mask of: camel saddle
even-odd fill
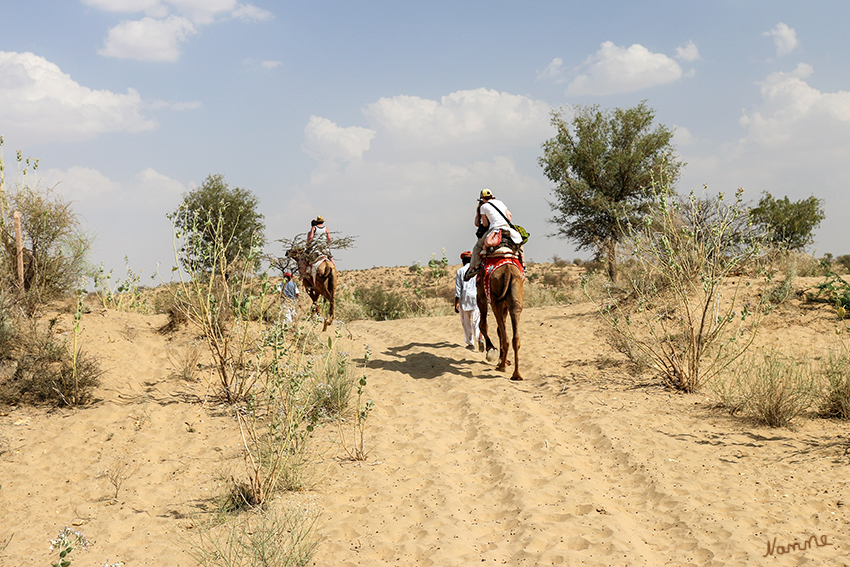
[[[334,264],[332,259],[325,255],[321,255],[315,260],[308,264],[306,261],[299,267],[301,271],[303,279],[315,288],[316,276],[319,266],[326,260]]]
[[[506,230],[500,230],[493,233],[487,237],[484,243],[484,247],[481,254],[482,258],[520,258],[520,252],[521,244],[515,244],[510,237],[510,232]]]

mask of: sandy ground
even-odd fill
[[[850,565],[850,459],[847,423],[803,418],[793,429],[765,429],[718,412],[708,394],[682,395],[663,390],[648,377],[635,378],[623,356],[606,344],[599,321],[588,302],[524,310],[521,361],[525,382],[511,382],[478,353],[464,349],[459,319],[451,316],[383,322],[359,321],[347,325],[342,340],[357,361],[370,349],[366,394],[376,405],[366,424],[366,462],[347,461],[331,427],[319,429],[317,440],[329,447],[312,490],[282,499],[319,512],[320,544],[311,564],[321,566],[587,565],[592,566]],[[192,533],[195,518],[221,490],[223,475],[242,460],[238,429],[226,410],[204,401],[204,382],[187,382],[174,375],[168,351],[194,338],[189,330],[167,337],[154,332],[167,318],[95,309],[84,318],[86,349],[100,358],[106,373],[94,404],[81,409],[0,408],[0,543],[11,537],[0,566],[43,566],[56,561],[47,543],[66,525],[85,533],[93,545],[75,557],[73,565],[90,566],[121,560],[127,565],[193,566],[183,543]],[[836,339],[829,311],[790,303],[766,322],[757,348],[788,346],[821,357]],[[117,491],[106,472],[124,463],[128,472]],[[70,314],[59,323],[70,330]]]

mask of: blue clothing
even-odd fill
[[[297,286],[293,280],[290,280],[285,286],[282,292],[285,297],[292,299],[296,299],[298,294]]]

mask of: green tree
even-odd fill
[[[775,246],[789,250],[802,250],[813,242],[813,232],[825,218],[822,200],[813,196],[792,203],[786,195],[783,199],[775,199],[769,192],[764,192],[757,206],[750,210],[750,216],[754,224],[768,232],[770,242]]]
[[[593,249],[598,257],[606,257],[609,277],[616,280],[616,245],[623,239],[627,224],[635,222],[645,214],[652,199],[652,183],[662,179],[671,186],[677,181],[683,163],[677,160],[672,143],[673,131],[661,124],[652,129],[655,113],[644,101],[635,107],[603,111],[596,105],[576,108],[571,120],[567,119],[563,110],[553,112],[551,122],[558,134],[543,144],[544,154],[538,161],[553,184],[554,201],[548,203],[556,215],[547,221],[558,227],[555,236],[572,241],[581,249]]]
[[[265,243],[263,215],[257,211],[258,200],[249,190],[229,187],[222,174],[208,175],[203,185],[184,195],[181,205],[172,213],[168,215],[183,240],[181,263],[195,272],[201,269],[211,273],[216,265],[222,265],[221,259],[214,256],[223,254],[226,266],[230,266],[240,258],[245,258],[253,247],[262,247]]]

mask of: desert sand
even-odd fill
[[[347,460],[331,426],[316,431],[316,445],[325,447],[310,490],[280,496],[276,505],[298,506],[318,514],[319,543],[312,566],[613,565],[631,566],[850,565],[850,425],[837,421],[804,418],[785,430],[760,427],[718,411],[709,392],[685,396],[663,389],[651,375],[636,376],[625,357],[606,343],[603,328],[590,303],[578,300],[569,304],[523,310],[521,362],[525,382],[511,382],[479,353],[464,349],[460,321],[454,316],[334,324],[352,357],[361,363],[368,345],[366,397],[375,402],[365,433],[366,462]],[[208,400],[204,381],[188,382],[176,376],[168,351],[196,338],[189,327],[169,336],[155,332],[167,317],[94,309],[83,317],[85,350],[99,358],[105,373],[93,404],[80,408],[0,407],[0,543],[12,537],[0,558],[0,566],[45,566],[55,561],[48,544],[66,525],[83,532],[93,545],[74,556],[73,566],[92,566],[121,560],[128,566],[195,566],[184,545],[209,500],[221,491],[225,477],[242,463],[239,430],[229,411]],[[792,298],[766,320],[754,350],[777,346],[822,357],[836,342],[834,311]],[[117,490],[106,472],[124,464],[127,473]],[[65,312],[58,323],[70,332],[72,316]]]

